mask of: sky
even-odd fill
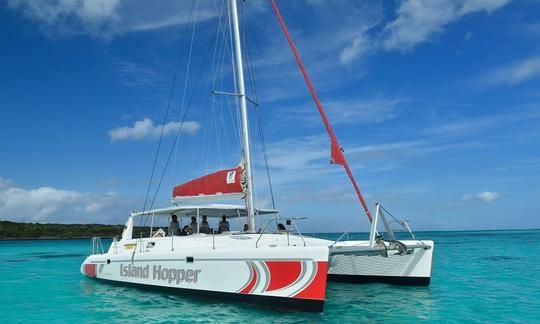
[[[218,169],[235,167],[241,159],[238,135],[237,110],[231,97],[212,94],[212,90],[234,92],[226,12],[223,0],[163,0],[158,2],[114,0],[8,0],[0,3],[0,158],[0,219],[29,222],[94,223],[123,223],[131,211],[144,209],[144,205],[167,206],[173,186]],[[414,230],[452,230],[540,228],[540,1],[484,0],[322,1],[320,0],[277,1],[361,189],[373,213],[377,201],[399,219],[407,219]],[[329,165],[329,139],[268,0],[247,0],[240,5],[245,47],[248,96],[260,104],[249,107],[257,206],[272,207],[257,119],[258,109],[263,130],[275,205],[283,217],[309,217],[298,225],[306,232],[367,231],[369,224],[341,165]],[[147,189],[162,130],[163,134],[148,202]],[[171,151],[177,133],[180,141]],[[162,174],[164,182],[155,191]]]

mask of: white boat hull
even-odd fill
[[[432,261],[434,246],[434,241],[400,241],[409,247],[409,253],[401,253],[395,250],[386,251],[382,250],[362,253],[360,255],[346,254],[331,255],[330,259],[328,274],[328,280],[335,281],[353,283],[362,283],[377,282],[404,285],[429,285],[431,279]],[[367,245],[368,241],[347,241],[342,243],[349,246],[354,245]],[[427,246],[420,248],[413,248],[420,244]]]
[[[81,266],[81,272],[89,277],[124,284],[135,285],[145,288],[165,290],[182,293],[251,302],[306,311],[321,312],[324,305],[326,286],[328,255],[328,248],[323,246],[301,247],[222,248],[187,248],[159,252],[156,246],[152,252],[139,248],[144,244],[148,244],[148,239],[137,244],[127,251],[122,247],[114,253],[112,246],[108,253],[89,256]],[[170,243],[170,239],[162,239],[164,245]],[[133,243],[121,244],[127,247]]]

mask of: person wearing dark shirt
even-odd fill
[[[180,230],[178,221],[177,220],[177,216],[173,214],[171,217],[171,221],[169,225],[168,231],[168,235],[170,236],[174,235],[178,235],[180,234]]]
[[[219,222],[218,233],[221,233],[230,231],[229,224],[229,223],[226,218],[226,215],[223,215],[222,218],[223,219]]]
[[[197,228],[198,226],[197,221],[195,216],[191,217],[191,223],[189,225],[191,232],[191,233],[195,233],[197,232]]]
[[[209,224],[207,220],[207,216],[203,214],[201,224],[199,228],[199,232],[202,233],[208,234],[210,233],[210,229]]]

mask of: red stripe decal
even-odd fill
[[[248,294],[251,292],[255,285],[257,281],[257,273],[255,269],[254,265],[251,265],[252,279],[248,285],[243,289],[239,292],[242,294]]]
[[[302,267],[300,261],[265,261],[266,264],[269,270],[270,274],[270,282],[268,287],[266,291],[271,291],[283,288],[295,282],[298,278],[301,273]]]
[[[91,264],[89,263],[84,265],[84,271],[87,276],[92,277],[96,277],[96,264]]]
[[[311,283],[302,291],[294,296],[296,298],[310,299],[323,300],[325,299],[326,286],[327,276],[327,261],[317,261],[317,267],[315,276]]]

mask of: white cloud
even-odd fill
[[[540,56],[536,56],[523,59],[502,67],[497,68],[489,72],[478,80],[481,85],[493,86],[502,85],[511,86],[536,78],[540,77]]]
[[[460,0],[461,6],[459,14],[462,15],[479,11],[483,11],[487,13],[490,13],[508,4],[512,0]]]
[[[47,32],[55,31],[60,34],[74,34],[82,32],[97,35],[107,36],[114,32],[115,27],[119,22],[118,9],[120,4],[120,0],[54,0],[50,1],[32,0],[8,0],[8,8],[21,11],[27,17],[40,23]]]
[[[446,136],[459,136],[491,130],[503,124],[515,123],[539,119],[540,115],[538,111],[537,106],[533,104],[529,107],[525,106],[519,107],[520,109],[513,113],[495,115],[472,118],[462,118],[444,123],[440,123],[435,126],[429,127],[423,130],[422,133],[429,135]]]
[[[472,202],[480,202],[489,203],[494,201],[499,198],[501,197],[500,193],[496,192],[489,191],[486,191],[475,194],[465,194],[461,197],[463,201]]]
[[[333,124],[348,123],[356,123],[360,122],[365,123],[380,123],[394,118],[398,116],[400,106],[407,101],[405,99],[397,98],[391,98],[373,97],[375,98],[363,99],[348,99],[325,102],[324,106],[326,107],[330,119]]]
[[[306,202],[313,203],[332,203],[330,204],[354,203],[358,201],[356,194],[352,188],[348,186],[330,186],[323,189],[311,191],[301,190],[296,190],[291,192],[291,194],[285,196],[283,200],[287,202],[298,203],[302,203]],[[363,197],[368,198],[367,192]]]
[[[341,167],[329,164],[330,156],[330,140],[326,134],[321,135],[290,139],[268,144],[269,165],[271,169],[273,183],[277,185],[295,186],[302,185],[306,181],[313,183],[319,181],[337,180],[347,181],[346,175]],[[345,151],[346,156],[353,171],[360,171],[364,174],[385,172],[396,169],[407,163],[417,163],[419,159],[450,151],[458,151],[478,145],[474,143],[458,143],[415,141],[402,141],[404,142],[384,143],[372,145],[362,145],[358,143],[345,142],[341,143]],[[262,170],[256,174],[261,174]]]
[[[369,124],[375,124],[384,122],[390,120],[399,116],[404,106],[411,101],[404,98],[386,98],[382,96],[374,96],[369,98],[363,97],[344,98],[325,100],[322,103],[332,125],[356,123]],[[286,113],[278,112],[280,123],[289,122],[296,124],[301,121],[305,125],[313,125],[320,126],[322,122],[318,113],[311,99],[301,105],[296,105],[292,107],[282,107]]]
[[[350,63],[360,57],[367,52],[370,47],[369,44],[369,40],[367,36],[363,33],[351,39],[350,44],[341,51],[340,56],[340,61],[342,64],[346,64]]]
[[[7,179],[0,177],[0,190],[7,188],[8,188],[13,184],[12,180]]]
[[[20,0],[8,0],[8,8],[22,12],[25,16],[39,23],[47,34],[63,36],[67,35],[86,34],[102,38],[110,38],[115,35],[133,31],[142,31],[158,29],[187,23],[191,6],[191,1],[175,0],[160,0],[158,5],[141,0]],[[196,6],[194,16],[198,22],[215,17],[217,10],[213,2],[207,1]]]
[[[338,61],[349,70],[350,64],[364,56],[370,47],[367,43],[368,39],[367,33],[369,29],[381,23],[384,18],[382,1],[376,0],[352,1],[329,1],[310,0],[283,3],[280,7],[291,19],[285,18],[289,29],[312,79],[318,88],[323,88],[327,90],[350,79],[344,77],[340,66],[335,66]],[[274,100],[292,96],[298,96],[305,87],[303,82],[296,82],[297,88],[290,80],[302,80],[289,48],[280,31],[269,27],[275,25],[275,16],[271,9],[254,17],[249,17],[250,35],[263,34],[261,45],[254,48],[254,65],[258,71],[259,79],[265,79],[274,91],[268,97]],[[361,77],[364,73],[354,68],[354,77]],[[292,16],[301,16],[303,19],[292,19]],[[266,87],[260,87],[264,92]]]
[[[120,223],[124,221],[124,216],[128,214],[135,205],[135,201],[113,192],[101,193],[86,193],[49,187],[41,187],[33,189],[26,189],[15,186],[12,181],[0,178],[0,180],[4,185],[0,187],[0,218],[7,220],[18,221],[76,223],[102,222],[107,223]]]
[[[435,35],[443,32],[445,26],[452,22],[457,20],[465,15],[483,11],[489,13],[502,7],[511,1],[509,0],[406,0],[400,3],[396,13],[396,19],[385,26],[385,30],[386,36],[383,42],[383,46],[388,50],[396,49],[401,50],[410,50],[418,44],[429,40]]]
[[[451,136],[458,136],[471,133],[476,132],[484,131],[493,127],[504,121],[504,116],[491,116],[487,117],[470,118],[447,122],[448,123],[441,123],[435,126],[429,127],[423,130],[423,133],[428,135]]]
[[[149,66],[144,66],[130,62],[116,62],[114,65],[115,69],[118,74],[120,83],[128,87],[147,89],[153,86],[161,86],[166,85],[165,76],[159,73],[158,70]]]
[[[159,0],[159,6],[149,6],[147,0],[139,0],[137,1],[124,1],[124,7],[120,14],[125,23],[124,31],[146,31],[159,29],[188,23],[192,2],[184,0]],[[221,9],[219,2],[209,1],[198,1],[195,5],[192,18],[191,19],[198,22],[207,20],[216,17]]]
[[[181,129],[182,132],[189,133],[195,133],[200,127],[200,123],[193,121],[187,121],[183,123],[177,122],[172,122],[166,123],[164,127],[161,125],[155,125],[153,121],[147,117],[142,120],[136,121],[133,126],[126,126],[118,127],[109,131],[110,140],[113,142],[123,140],[131,140],[152,139],[159,138],[163,127],[163,136],[166,136],[176,134]]]

